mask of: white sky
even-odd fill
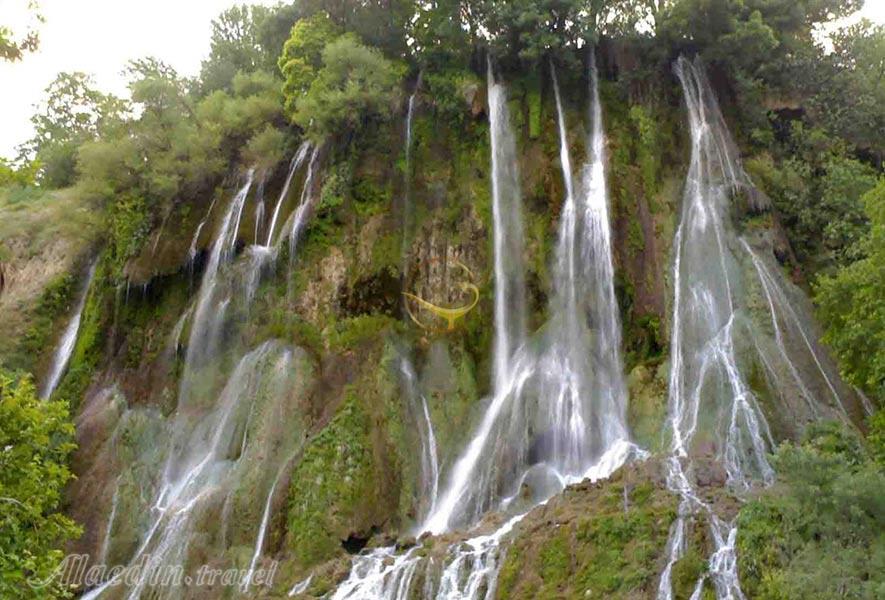
[[[21,61],[13,63],[0,61],[0,156],[14,158],[16,146],[32,136],[30,121],[34,105],[42,99],[44,90],[60,71],[82,71],[94,75],[98,90],[126,95],[125,83],[120,73],[128,60],[152,55],[170,64],[183,75],[197,75],[201,62],[208,54],[212,19],[225,9],[236,4],[278,4],[273,0],[39,0],[40,11],[47,21],[39,27],[40,45],[38,52],[25,55]],[[28,0],[0,0],[0,24],[14,27],[17,33],[24,31],[27,21],[22,19]]]
[[[46,21],[40,28],[40,49],[16,63],[0,62],[0,156],[15,157],[15,147],[29,138],[32,132],[29,120],[35,104],[41,100],[44,90],[60,71],[81,71],[93,74],[99,89],[125,95],[125,84],[120,72],[128,60],[151,55],[169,63],[183,75],[196,75],[201,61],[208,53],[212,19],[229,6],[244,2],[254,4],[276,4],[277,0],[139,0],[39,0],[40,8]],[[27,0],[0,0],[0,24],[11,26],[18,32],[24,29]],[[868,0],[861,14],[879,23],[885,23],[885,0]]]

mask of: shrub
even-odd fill
[[[67,403],[56,400],[41,401],[36,398],[34,385],[29,377],[0,372],[0,508],[0,595],[4,598],[48,598],[69,597],[68,593],[57,580],[42,587],[32,587],[29,583],[48,580],[60,563],[63,555],[61,548],[64,542],[79,535],[80,529],[72,520],[58,512],[63,488],[72,476],[67,466],[67,459],[74,446],[73,440],[74,427],[69,417]]]

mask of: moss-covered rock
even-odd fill
[[[508,549],[499,577],[497,597],[502,600],[513,598],[653,598],[662,562],[666,562],[666,549],[669,529],[676,516],[677,498],[668,492],[656,472],[656,462],[624,467],[609,480],[597,483],[586,482],[568,488],[544,506],[534,510],[517,526],[514,540]]]

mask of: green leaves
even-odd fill
[[[822,423],[809,428],[802,444],[798,446],[787,444],[778,449],[774,462],[779,474],[779,484],[745,506],[739,514],[737,550],[741,580],[747,597],[769,600],[786,600],[810,598],[878,598],[885,587],[882,567],[885,562],[885,539],[881,534],[885,521],[885,472],[875,463],[854,432],[837,423]]]
[[[314,51],[321,39],[313,35],[305,38],[303,28],[296,24],[283,56],[280,62],[287,79],[284,89],[287,110],[291,114],[293,121],[315,138],[321,139],[332,134],[358,131],[369,119],[378,118],[384,120],[392,114],[398,94],[403,69],[383,56],[379,50],[362,45],[354,34],[345,34],[325,44],[321,54],[321,69],[314,66]],[[306,93],[301,93],[308,82]],[[294,54],[297,47],[299,54]]]
[[[0,376],[0,595],[4,598],[57,598],[71,595],[56,582],[42,588],[32,589],[27,582],[47,579],[62,560],[61,548],[64,542],[80,535],[80,529],[73,521],[57,512],[64,486],[72,476],[67,466],[67,458],[75,446],[73,442],[74,426],[70,420],[66,403],[58,400],[38,401],[33,384],[29,377],[19,377],[3,372]]]
[[[286,112],[291,116],[295,113],[297,100],[307,92],[322,63],[322,53],[327,43],[338,37],[341,32],[325,12],[319,12],[308,18],[298,20],[292,28],[289,39],[285,42],[278,64],[285,81],[283,88]]]
[[[881,302],[885,295],[885,178],[881,178],[876,187],[863,196],[866,213],[871,222],[871,230],[859,244],[866,257],[849,264],[831,277],[821,277],[816,286],[816,299],[825,328],[824,339],[838,356],[843,375],[852,383],[885,400],[885,303]]]

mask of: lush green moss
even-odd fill
[[[707,569],[707,561],[698,550],[699,549],[691,546],[686,552],[672,567],[671,578],[673,589],[674,598],[681,600],[688,600],[691,596],[698,580],[704,574]]]
[[[8,367],[25,369],[33,372],[37,359],[50,353],[57,343],[53,336],[60,331],[60,318],[70,312],[76,285],[75,278],[70,274],[62,274],[49,283],[39,297],[30,318],[30,324],[19,344],[19,349],[12,357],[7,357]]]
[[[331,325],[324,331],[329,348],[333,351],[339,352],[353,349],[358,346],[360,342],[377,337],[379,333],[388,328],[396,328],[402,325],[399,321],[385,315],[367,314],[338,321]]]
[[[627,481],[617,475],[615,480],[594,486],[587,492],[568,490],[550,506],[550,511],[537,524],[529,522],[520,530],[505,558],[499,582],[499,598],[577,597],[588,598],[632,598],[652,591],[658,576],[659,558],[665,550],[670,525],[675,516],[675,498],[646,481]],[[557,523],[556,527],[549,527],[551,519]]]
[[[357,519],[361,503],[376,496],[380,482],[372,459],[371,428],[368,415],[358,397],[361,391],[349,387],[344,403],[330,423],[311,442],[291,477],[288,517],[289,544],[301,564],[312,565],[340,551],[341,540],[348,535],[347,526]]]
[[[103,332],[113,314],[113,288],[107,283],[108,261],[105,252],[97,265],[91,288],[88,292],[80,322],[77,339],[70,361],[69,367],[56,392],[57,396],[68,401],[74,411],[78,406],[92,379],[93,374],[101,359]]]
[[[642,105],[632,105],[629,111],[629,118],[636,134],[635,141],[635,158],[639,167],[645,192],[647,198],[653,198],[658,188],[659,182],[659,166],[661,155],[658,139],[658,128],[657,123],[648,108]]]

